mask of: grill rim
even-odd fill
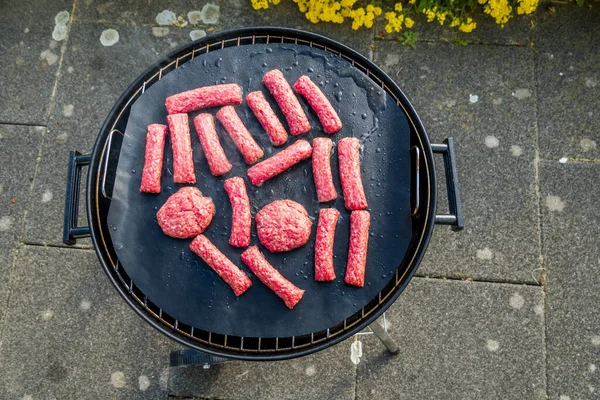
[[[371,61],[351,48],[321,35],[290,28],[261,27],[239,29],[222,32],[190,43],[168,54],[150,66],[131,83],[113,106],[100,130],[93,149],[86,187],[87,218],[95,251],[106,274],[121,296],[146,322],[171,339],[188,347],[217,356],[253,361],[282,360],[307,355],[336,344],[352,336],[376,320],[393,304],[409,283],[421,262],[434,229],[437,195],[437,183],[431,145],[421,120],[405,94],[387,74]],[[177,322],[173,325],[162,319],[162,309],[159,316],[153,313],[146,304],[147,298],[142,301],[133,292],[134,283],[130,280],[129,288],[119,271],[119,262],[113,263],[102,232],[99,199],[99,186],[103,162],[107,148],[107,137],[138,96],[145,91],[146,84],[157,76],[162,76],[162,70],[174,64],[177,68],[180,59],[192,52],[194,58],[197,48],[205,46],[207,51],[220,42],[223,49],[226,41],[236,41],[240,46],[240,39],[248,37],[263,39],[271,37],[283,39],[290,36],[305,43],[319,42],[318,46],[354,63],[358,61],[359,68],[369,76],[377,78],[388,92],[393,95],[406,114],[416,133],[411,135],[411,143],[417,138],[423,153],[424,163],[420,173],[423,184],[421,190],[427,192],[427,201],[420,212],[425,214],[420,231],[420,239],[415,249],[410,249],[390,281],[395,283],[392,289],[386,291],[387,286],[373,300],[379,302],[365,315],[365,307],[327,331],[343,323],[341,331],[314,342],[313,333],[309,344],[294,348],[293,341],[290,349],[269,351],[257,349],[251,352],[243,348],[235,351],[210,343],[206,345],[199,340],[195,340],[178,329]],[[362,315],[347,328],[346,322],[362,311]],[[399,277],[400,268],[409,257],[413,258]],[[387,293],[385,298],[381,299],[383,291]],[[307,335],[291,337],[302,338]],[[105,245],[103,250],[100,241]]]

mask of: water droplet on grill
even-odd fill
[[[128,143],[127,146],[130,147],[132,146],[131,143]]]
[[[299,273],[304,274],[304,271],[302,270],[299,271],[301,272]]]
[[[117,227],[116,226],[112,226],[112,228],[115,232],[117,229]]]
[[[308,276],[306,275],[304,275],[304,279],[307,280],[308,278]]]
[[[384,238],[384,237],[383,233],[381,236],[380,234],[380,238]]]
[[[369,233],[370,237],[374,237],[374,233],[372,232]]]
[[[134,175],[136,172],[136,170],[134,169],[131,171]]]
[[[385,273],[384,275],[383,273],[382,278],[384,278],[385,280],[386,276]]]
[[[158,210],[158,206],[156,206],[155,205],[154,210]]]
[[[308,72],[312,72],[310,73],[314,72],[314,68],[313,67],[309,67],[308,70]]]
[[[335,88],[339,87],[339,83],[335,82],[337,83],[333,83],[335,84],[333,85]]]
[[[298,66],[299,64],[297,61],[293,62],[292,66],[293,65],[294,66]]]
[[[342,291],[341,294],[341,296],[345,296],[345,292]]]
[[[340,91],[334,95],[337,101],[340,102],[341,102],[342,98],[342,93],[343,95],[342,91]]]
[[[268,53],[272,53],[273,51],[273,49],[271,48],[267,48],[266,51]]]
[[[219,57],[215,62],[215,66],[218,67],[220,67],[223,59],[221,58],[223,57]]]
[[[365,113],[361,114],[361,118],[364,120],[368,119],[367,118],[367,114],[363,114]]]
[[[291,71],[292,69],[292,67],[285,67],[284,70],[287,71]]]
[[[381,148],[377,148],[376,151],[378,153],[382,152],[381,151]]]
[[[205,68],[207,65],[207,60],[205,59],[202,61],[202,64]]]
[[[320,81],[319,84],[319,86],[324,86],[324,82],[322,81]]]
[[[266,67],[265,68],[268,66],[266,62],[265,61],[262,65],[262,67]]]
[[[303,186],[302,190],[303,194],[308,194],[306,186]]]

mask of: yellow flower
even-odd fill
[[[432,10],[430,10],[426,8],[423,9],[423,15],[424,13],[427,17],[427,22],[431,22],[435,19],[436,15],[436,13]]]
[[[537,8],[539,0],[520,0],[519,5],[517,9],[517,13],[521,15],[524,14],[530,14],[534,12]]]
[[[454,18],[451,23],[450,26],[451,27],[455,27],[459,25],[460,25],[460,19],[458,18]]]
[[[409,4],[415,4],[416,2],[416,0],[409,0]]]
[[[406,17],[404,21],[406,28],[412,28],[414,25],[414,20],[409,17]]]
[[[473,31],[476,27],[476,24],[469,16],[466,21],[460,24],[459,28],[458,28],[460,31],[468,33]]]
[[[446,18],[447,12],[442,12],[444,13],[437,13],[436,16],[438,21],[442,26],[444,23]]]
[[[390,11],[385,14],[385,18],[388,22],[385,28],[386,32],[390,33],[395,32],[400,32],[402,28],[402,23],[404,20],[404,15],[400,14],[398,14],[394,11]]]
[[[371,4],[370,4],[366,7],[366,11],[369,12],[373,12],[374,10],[374,6]]]
[[[271,0],[272,4],[276,5],[280,3],[280,0]]]
[[[355,0],[341,0],[340,3],[341,3],[341,7],[347,8],[351,8],[354,4],[357,1]]]
[[[484,12],[494,18],[496,23],[503,27],[506,22],[512,17],[512,7],[508,4],[508,0],[489,0],[487,5],[484,10]]]
[[[376,16],[380,16],[382,13],[382,8],[380,7],[375,7],[374,9],[374,13]]]
[[[402,3],[396,3],[394,7],[395,11],[399,12],[402,11],[403,8]]]

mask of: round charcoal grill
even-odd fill
[[[251,360],[283,359],[309,354],[340,342],[371,324],[396,300],[415,272],[425,252],[435,224],[452,225],[457,231],[463,227],[461,206],[452,138],[431,146],[418,115],[397,85],[379,67],[346,46],[312,33],[281,28],[252,28],[219,33],[189,44],[152,65],[125,92],[112,109],[100,131],[91,156],[71,151],[65,211],[64,242],[73,245],[77,239],[90,236],[104,271],[125,301],[147,322],[167,336],[191,348],[214,356]],[[336,141],[345,136],[360,137],[362,176],[372,217],[365,288],[353,288],[343,283],[348,242],[349,212],[344,209],[338,175],[336,153],[331,157],[334,180],[340,197],[331,204],[317,204],[309,159],[257,188],[246,182],[254,212],[275,199],[289,198],[299,202],[315,217],[320,207],[335,207],[342,212],[336,232],[334,253],[337,279],[332,283],[314,283],[313,270],[315,220],[310,243],[289,253],[270,254],[263,249],[266,258],[292,282],[307,291],[299,304],[291,311],[255,277],[249,291],[237,299],[221,279],[188,249],[189,242],[163,236],[155,221],[156,209],[181,186],[172,184],[170,143],[166,143],[161,195],[139,194],[146,127],[149,123],[165,123],[164,99],[171,94],[213,84],[235,82],[241,85],[245,94],[256,89],[270,96],[261,83],[262,74],[279,67],[291,84],[302,74],[309,74],[321,87],[339,113],[345,127],[331,138]],[[222,180],[235,175],[246,177],[247,166],[219,126],[220,139],[235,169],[220,179],[211,176],[192,126],[192,142],[198,188],[215,202],[217,212],[205,235],[237,265],[248,272],[238,256],[244,250],[228,246],[231,207],[222,187]],[[433,159],[434,153],[443,154],[450,215],[436,215],[436,177]],[[239,115],[265,151],[265,159],[277,152],[245,104],[237,107]],[[81,167],[88,166],[86,196],[88,227],[77,226]],[[315,114],[305,104],[313,130],[297,138],[291,136],[284,148],[295,140],[325,136]],[[190,113],[209,112],[214,115],[214,108]],[[258,244],[254,231],[251,242]]]

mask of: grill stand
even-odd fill
[[[188,349],[175,351],[170,353],[170,367],[175,367],[193,365],[202,365],[204,369],[209,369],[212,365],[230,361],[233,361],[231,359],[220,357],[194,350]],[[376,321],[369,325],[371,332],[361,332],[356,335],[365,335],[374,334],[383,344],[391,355],[395,355],[399,354],[399,346],[388,333],[386,321],[384,312],[383,317],[383,325]]]

